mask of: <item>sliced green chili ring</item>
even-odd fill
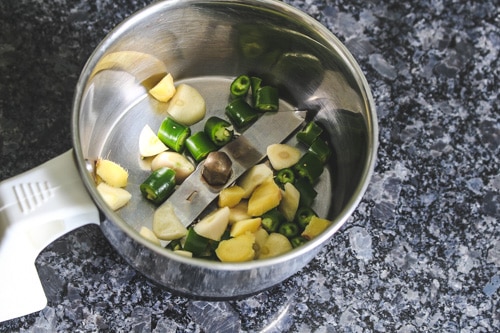
[[[307,123],[303,129],[296,134],[296,137],[298,141],[306,145],[306,146],[310,146],[321,134],[323,130],[316,122],[312,121],[308,123]]]
[[[308,241],[307,239],[301,236],[297,236],[290,239],[290,242],[293,248],[296,248],[304,244]]]
[[[294,183],[295,179],[295,175],[293,170],[290,168],[285,168],[278,171],[275,178],[275,181],[282,189],[286,183]]]
[[[330,157],[332,153],[330,147],[327,142],[320,138],[315,139],[308,149],[308,151],[312,153],[323,163],[325,163]]]
[[[278,91],[275,87],[269,86],[261,86],[256,92],[254,97],[255,103],[254,107],[258,110],[264,112],[270,112],[277,111],[279,107],[279,95]]]
[[[286,219],[284,215],[279,211],[275,208],[265,213],[261,216],[261,224],[262,226],[266,231],[270,233],[278,231],[279,227],[282,223],[286,222]]]
[[[203,131],[200,131],[187,138],[185,144],[187,149],[194,159],[199,162],[205,158],[211,152],[217,150],[217,148],[215,145]]]
[[[215,116],[211,116],[205,123],[204,128],[204,132],[215,145],[219,147],[223,146],[232,140],[234,132],[232,125],[227,121]]]
[[[191,134],[190,128],[177,122],[173,119],[167,116],[163,121],[159,129],[157,134],[159,139],[166,145],[177,152],[182,152],[184,149],[186,140]]]
[[[299,191],[300,195],[299,204],[302,206],[311,206],[313,202],[317,195],[317,193],[313,186],[307,179],[303,178],[298,178],[300,179],[296,179],[294,184],[297,190]]]
[[[312,217],[317,215],[310,207],[306,206],[301,206],[303,207],[299,207],[295,215],[295,222],[303,229],[305,229],[309,223]]]
[[[183,248],[184,250],[192,252],[194,256],[199,256],[204,253],[205,253],[208,247],[209,243],[209,239],[199,235],[194,231],[193,227],[190,227],[186,236]]]
[[[234,125],[239,129],[247,127],[258,119],[259,115],[245,100],[241,99],[236,99],[227,105],[225,110],[226,114]]]
[[[292,222],[288,222],[281,224],[278,230],[279,233],[287,237],[288,238],[292,238],[298,235],[300,231],[299,226],[296,224]]]
[[[250,89],[251,81],[250,82],[250,77],[244,74],[239,76],[234,80],[233,81],[230,86],[230,92],[232,97],[235,98],[241,98],[245,97]]]
[[[176,185],[175,176],[175,170],[165,167],[156,170],[151,173],[148,177],[140,186],[140,190],[143,195],[149,200],[155,204],[160,204],[166,200],[170,196],[174,190]]]
[[[320,159],[314,154],[310,152],[306,152],[293,167],[296,174],[300,178],[306,178],[312,185],[316,182],[321,175],[324,169],[324,166]]]

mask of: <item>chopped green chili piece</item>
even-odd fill
[[[257,112],[243,99],[236,99],[227,105],[225,110],[226,114],[235,126],[240,129],[246,127],[256,121],[259,116]]]
[[[188,230],[183,248],[184,250],[192,252],[194,256],[198,256],[202,254],[206,251],[209,244],[209,239],[199,235],[194,231],[193,227],[189,227]]]
[[[273,232],[277,232],[279,227],[282,223],[286,222],[286,218],[285,217],[280,211],[275,208],[265,213],[261,216],[261,224],[264,229],[269,233]]]
[[[269,86],[261,86],[256,92],[254,97],[255,103],[254,107],[260,111],[266,112],[273,111],[277,111],[279,107],[279,96],[278,91],[275,87]]]
[[[295,175],[293,170],[290,168],[285,168],[278,171],[275,178],[275,181],[282,189],[286,183],[294,183],[295,179]]]
[[[160,204],[166,200],[174,190],[176,185],[175,176],[175,170],[165,167],[163,167],[152,172],[149,176],[140,186],[140,191],[147,199],[156,204]]]
[[[310,221],[313,216],[317,216],[316,214],[310,207],[302,206],[303,207],[299,207],[296,213],[295,217],[295,221],[302,229],[306,228]]]
[[[173,251],[177,250],[181,250],[183,249],[181,243],[181,239],[176,239],[167,244],[166,248],[167,248]]]
[[[307,239],[301,236],[297,236],[290,239],[290,242],[293,248],[296,248],[304,244],[308,241]]]
[[[255,95],[260,87],[261,87],[262,81],[262,79],[258,77],[253,76],[250,78],[251,88],[252,94]]]
[[[216,250],[220,242],[221,241],[217,241],[209,239],[208,244],[208,249],[210,253],[211,253]]]
[[[299,178],[306,178],[312,185],[316,182],[322,173],[324,168],[323,164],[316,155],[310,152],[306,152],[300,159],[293,167],[295,172]]]
[[[321,134],[323,130],[316,122],[312,121],[308,123],[307,123],[303,129],[296,134],[296,137],[298,141],[306,145],[306,146],[310,146]]]
[[[213,260],[220,261],[218,257],[216,256],[215,251],[219,245],[221,241],[226,240],[230,238],[230,229],[226,229],[221,237],[222,238],[218,241],[212,240],[213,239],[208,239],[208,246],[205,252],[202,253],[198,256],[205,259],[209,259]]]
[[[221,241],[226,240],[230,238],[231,238],[230,231],[230,229],[226,229],[222,236],[221,237],[220,241],[218,243]]]
[[[215,145],[204,132],[200,131],[187,138],[185,144],[187,149],[196,161],[199,162],[205,158],[210,152],[217,150],[217,148]]]
[[[177,122],[173,119],[167,116],[163,121],[158,131],[158,138],[166,145],[177,152],[182,152],[184,149],[185,142],[191,133],[190,128]]]
[[[232,140],[234,133],[233,127],[230,123],[225,120],[215,116],[211,116],[205,123],[204,128],[205,133],[216,146],[221,147],[223,146]]]
[[[297,190],[299,191],[300,195],[299,203],[303,206],[311,206],[314,200],[317,195],[317,193],[313,186],[307,179],[303,178],[298,178],[300,179],[296,179],[294,184]]]
[[[262,83],[262,79],[258,77],[252,76],[250,79],[251,83],[252,103],[253,106],[255,106],[256,100],[257,92],[260,88]]]
[[[298,235],[300,231],[298,225],[292,222],[286,222],[281,225],[278,230],[279,233],[287,237],[288,238],[292,238]]]
[[[280,56],[273,65],[273,73],[287,73],[287,79],[291,82],[300,82],[302,87],[314,87],[319,85],[323,79],[325,70],[320,59],[308,52],[295,51],[293,52],[287,52],[283,50],[280,54]]]
[[[269,48],[268,43],[266,39],[266,35],[262,29],[256,26],[254,22],[250,24],[242,24],[235,28],[238,30],[238,43],[243,59],[254,59],[262,55]]]
[[[323,163],[325,163],[330,157],[332,153],[330,147],[327,142],[320,138],[315,139],[308,149],[308,151],[314,154]]]
[[[232,97],[235,98],[241,98],[245,97],[250,89],[250,77],[247,75],[242,75],[238,76],[235,80],[234,79],[230,86],[230,92]]]

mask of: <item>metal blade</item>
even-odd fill
[[[173,205],[175,213],[182,223],[187,227],[193,222],[218,195],[221,190],[231,184],[247,170],[263,159],[266,155],[267,146],[276,143],[281,143],[295,131],[303,122],[302,111],[290,112],[283,111],[274,113],[265,113],[239,137],[220,149],[228,155],[232,161],[232,174],[226,185],[217,187],[211,186],[205,182],[202,176],[203,162],[197,168],[176,190],[166,201]]]

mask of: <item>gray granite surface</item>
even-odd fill
[[[36,262],[49,302],[45,310],[0,324],[1,332],[322,332],[498,332],[500,325],[500,82],[500,13],[498,1],[421,0],[417,1],[383,0],[292,0],[287,2],[316,18],[340,38],[359,62],[372,88],[380,123],[379,159],[369,190],[351,219],[331,240],[318,257],[299,273],[269,291],[242,300],[226,302],[204,302],[176,296],[152,284],[126,264],[106,240],[97,226],[83,227],[55,241],[40,254]],[[56,1],[2,0],[0,6],[0,181],[13,176],[71,149],[70,118],[71,100],[79,73],[91,52],[113,26],[150,1],[128,0],[60,0]]]

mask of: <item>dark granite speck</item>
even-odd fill
[[[418,1],[380,0],[286,0],[291,4],[316,18],[344,42],[358,61],[372,88],[380,123],[380,145],[378,162],[369,190],[353,216],[306,268],[275,288],[242,300],[218,303],[200,302],[173,295],[151,283],[132,269],[116,254],[97,226],[84,227],[60,238],[44,250],[35,261],[50,303],[44,310],[0,324],[1,332],[210,332],[215,330],[253,332],[497,332],[500,326],[500,82],[500,10],[497,1],[422,0]],[[91,2],[79,0],[43,1],[25,0],[2,0],[0,8],[0,180],[14,176],[64,152],[71,147],[70,112],[74,87],[87,57],[112,27],[150,1],[102,0]]]

